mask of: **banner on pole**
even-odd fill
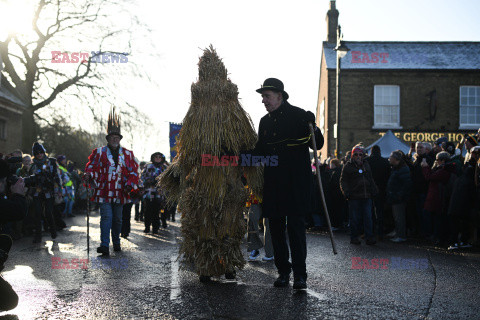
[[[176,139],[182,127],[182,124],[179,124],[170,122],[169,124],[170,128],[169,132],[170,150],[170,162],[172,162],[175,157],[177,153],[176,144]]]

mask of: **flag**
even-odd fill
[[[170,158],[171,156],[170,162],[172,162],[177,153],[176,144],[176,138],[180,131],[182,127],[182,124],[179,124],[170,122],[169,124],[170,128],[169,132],[170,150]]]

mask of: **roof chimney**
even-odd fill
[[[330,8],[326,15],[327,29],[327,42],[333,44],[337,44],[337,33],[338,19],[339,13],[335,5],[335,0],[331,0],[330,3]]]

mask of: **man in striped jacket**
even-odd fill
[[[100,147],[93,150],[85,169],[85,178],[87,182],[94,190],[91,201],[99,203],[101,218],[100,222],[101,234],[101,246],[97,248],[97,252],[105,255],[109,255],[110,232],[111,232],[114,251],[121,251],[119,234],[120,234],[122,223],[122,210],[125,203],[131,202],[130,195],[133,191],[137,190],[139,181],[138,172],[138,163],[134,156],[133,152],[120,146],[120,141],[123,137],[120,133],[120,128],[119,117],[115,115],[114,108],[109,115],[107,133],[106,138],[108,142],[107,146]]]

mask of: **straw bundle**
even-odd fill
[[[249,193],[244,189],[241,180],[243,168],[239,166],[202,166],[202,155],[208,154],[219,158],[223,155],[238,155],[243,151],[254,149],[257,138],[251,119],[238,102],[238,87],[227,78],[227,70],[212,46],[205,50],[199,62],[199,80],[191,85],[191,105],[183,121],[183,125],[177,140],[178,153],[172,165],[159,178],[159,188],[166,191],[168,201],[172,203],[178,201],[179,209],[182,213],[182,230],[183,239],[180,249],[180,253],[186,261],[194,264],[196,271],[199,275],[220,275],[243,267],[245,263],[240,247],[243,236],[246,230],[242,212]],[[263,179],[260,167],[247,168],[249,184],[257,190],[261,190]]]

